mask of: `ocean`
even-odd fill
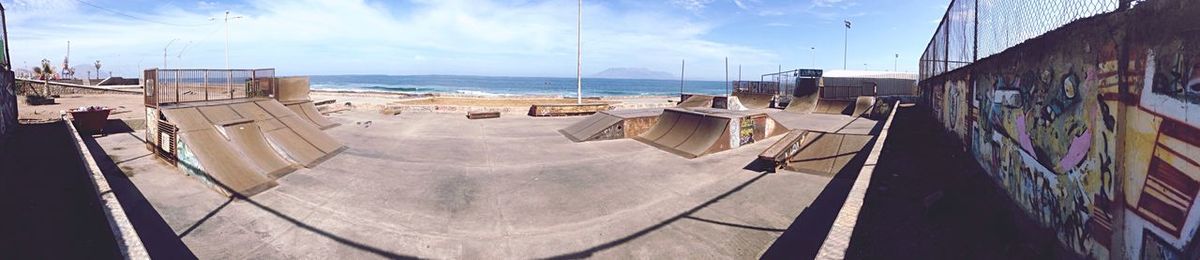
[[[559,95],[566,96],[576,96],[576,78],[522,77],[467,76],[443,75],[424,75],[404,76],[382,75],[329,75],[327,76],[309,76],[312,89],[331,90],[389,92],[416,94],[436,93],[495,96]],[[608,96],[637,96],[641,95],[668,96],[678,95],[680,91],[680,82],[675,80],[628,79],[582,78],[582,93],[585,97]],[[726,92],[726,83],[721,81],[699,81],[687,80],[684,85],[684,93],[707,94],[720,94]]]

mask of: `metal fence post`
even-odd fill
[[[180,102],[179,79],[180,81],[180,70],[175,70],[174,85],[174,90],[176,98],[175,101],[176,103]]]
[[[202,86],[204,87],[205,91],[205,100],[208,101],[209,99],[209,85],[208,80],[209,76],[208,69],[204,69],[203,72],[203,82]]]
[[[233,78],[233,70],[229,70],[226,72],[228,72],[226,84],[229,92],[230,99],[234,99],[234,93],[232,80]]]

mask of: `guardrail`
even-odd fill
[[[157,107],[167,104],[258,97],[270,97],[275,95],[275,69],[150,69],[144,71],[145,99],[145,105],[149,107]]]

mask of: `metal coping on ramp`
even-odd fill
[[[713,153],[731,149],[776,135],[782,132],[775,129],[774,122],[767,117],[765,111],[758,110],[738,111],[719,109],[687,108],[669,108],[664,110],[657,123],[646,132],[634,138],[657,148],[688,158],[694,158]]]
[[[901,102],[897,101],[877,137],[871,150],[835,220],[830,230],[820,248],[817,255],[816,259],[844,259],[851,239],[874,172],[875,166],[878,161],[897,110]]]
[[[632,109],[603,111],[587,117],[580,121],[559,130],[566,137],[575,142],[620,139],[638,135],[648,129],[650,125],[657,121],[657,117],[663,113],[663,108],[647,108],[643,109]]]

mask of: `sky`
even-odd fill
[[[277,75],[329,75],[352,74],[576,77],[576,25],[578,2],[567,0],[420,0],[396,1],[336,0],[256,0],[228,1],[140,0],[0,0],[4,5],[13,66],[27,69],[47,59],[60,68],[69,40],[71,66],[90,65],[100,59],[104,74],[135,76],[144,68],[226,68],[226,43],[230,68],[276,68]],[[702,80],[724,80],[727,57],[730,77],[736,79],[740,65],[743,79],[766,73],[799,68],[917,71],[917,61],[936,28],[950,0],[807,0],[785,1],[753,0],[584,0],[582,18],[583,73],[585,77],[610,68],[644,68],[679,75],[681,60],[686,60],[686,78]],[[850,20],[853,24],[847,35],[842,21]],[[844,66],[843,44],[849,48]],[[225,23],[226,11],[234,18]]]

